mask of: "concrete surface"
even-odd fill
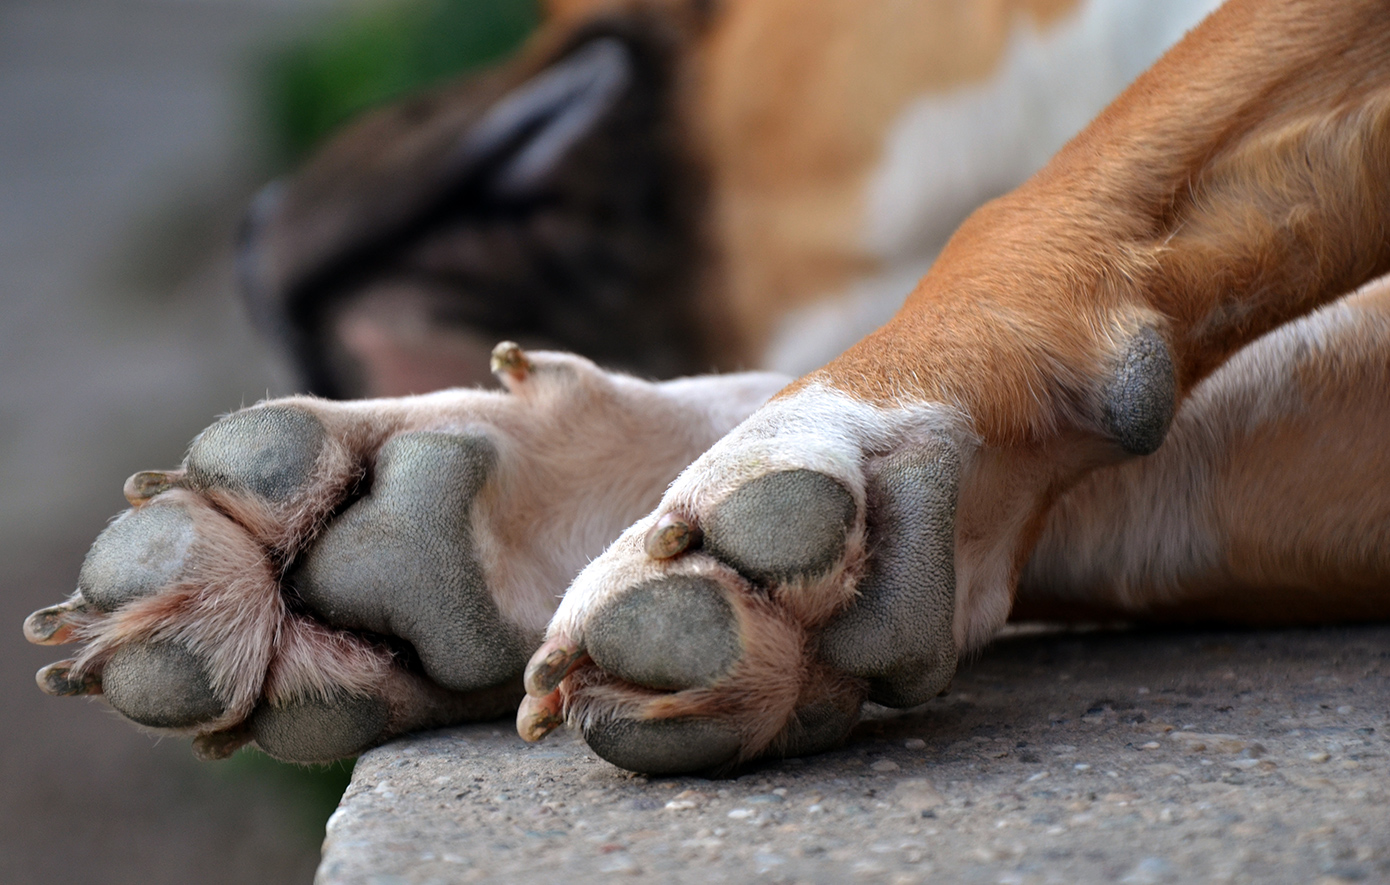
[[[424,885],[428,883],[494,882],[721,881],[1066,883],[1121,882],[1373,883],[1390,882],[1390,626],[1273,632],[1014,632],[960,672],[951,694],[907,714],[888,714],[860,725],[847,748],[818,757],[765,765],[728,780],[636,777],[615,769],[564,733],[530,747],[515,737],[509,723],[453,729],[399,741],[362,756],[341,807],[329,822],[319,885]]]

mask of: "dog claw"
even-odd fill
[[[562,634],[546,641],[532,656],[525,670],[524,686],[528,696],[538,698],[550,695],[587,654],[583,647]]]
[[[692,525],[692,521],[676,513],[667,513],[661,517],[647,533],[644,542],[646,553],[653,559],[671,559],[699,543],[700,531]]]
[[[101,678],[93,674],[84,674],[74,677],[71,673],[75,660],[68,659],[45,666],[36,673],[36,681],[41,691],[55,697],[102,694]]]
[[[23,628],[26,639],[33,644],[42,645],[58,645],[72,641],[76,625],[69,620],[69,616],[88,612],[88,607],[83,601],[71,601],[36,611],[26,618]]]
[[[532,364],[521,347],[513,341],[503,341],[496,345],[492,351],[490,365],[492,373],[501,379],[505,375],[516,381],[523,381],[533,369]]]
[[[564,722],[561,697],[558,691],[542,697],[527,695],[520,704],[517,715],[517,731],[521,738],[529,743],[539,741]]]
[[[133,474],[124,482],[123,493],[126,499],[134,508],[159,494],[175,486],[181,478],[181,474],[176,472],[154,471],[143,471]]]
[[[199,761],[217,761],[226,759],[251,741],[252,737],[248,730],[242,728],[199,735],[192,741],[192,752]]]

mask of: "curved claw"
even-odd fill
[[[524,685],[528,696],[536,698],[545,697],[556,691],[562,681],[587,655],[585,648],[561,633],[546,641],[532,656],[525,670]]]
[[[557,691],[543,697],[538,697],[531,695],[524,697],[519,707],[517,717],[517,732],[527,742],[539,741],[564,722],[561,694]]]
[[[652,559],[670,559],[699,544],[701,537],[699,529],[695,527],[692,520],[682,515],[673,512],[662,515],[647,533],[644,540],[645,551]]]
[[[36,611],[26,618],[23,627],[25,637],[29,642],[39,645],[57,645],[73,641],[73,634],[78,625],[72,622],[71,616],[83,614],[89,610],[89,606],[83,600],[74,600]]]
[[[159,494],[177,485],[182,478],[182,472],[143,471],[133,474],[124,482],[123,493],[127,500],[133,507],[137,507]]]
[[[36,673],[36,681],[41,691],[52,696],[77,696],[102,694],[101,677],[88,672],[74,677],[70,671],[76,662],[72,658],[45,666]]]
[[[514,342],[504,341],[496,345],[491,354],[490,368],[492,373],[504,381],[506,376],[515,381],[524,381],[533,369],[532,364],[522,348]]]
[[[218,761],[228,758],[237,750],[249,743],[253,738],[248,728],[239,728],[230,730],[210,733],[197,736],[192,743],[193,754],[199,761]]]

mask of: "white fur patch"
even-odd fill
[[[865,243],[872,252],[887,259],[913,258],[935,251],[965,215],[986,200],[1012,189],[1035,171],[1181,36],[1220,4],[1217,0],[1090,0],[1067,20],[1041,33],[1028,20],[1020,20],[1002,66],[988,82],[950,93],[925,95],[906,107],[886,140],[883,162],[870,181],[867,193]]]
[[[1002,64],[990,80],[949,92],[923,95],[905,107],[886,136],[881,163],[869,176],[864,199],[863,248],[884,262],[884,270],[783,318],[763,356],[764,367],[799,375],[825,364],[853,343],[888,321],[927,269],[951,233],[975,207],[1020,185],[1183,34],[1219,5],[1219,0],[1089,0],[1073,16],[1043,32],[1027,19],[1020,19]]]

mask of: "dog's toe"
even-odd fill
[[[605,600],[585,624],[585,646],[596,664],[609,674],[657,690],[676,690],[712,686],[731,671],[742,655],[743,642],[736,610],[727,592],[715,581],[702,577],[679,575],[647,581],[626,589]]]
[[[284,503],[303,493],[314,477],[315,468],[327,439],[327,431],[319,418],[300,407],[271,405],[242,411],[221,420],[204,431],[190,448],[186,464],[186,480],[189,486],[198,490],[223,489],[245,492],[273,503]]]
[[[103,692],[111,706],[134,722],[153,728],[185,729],[216,720],[224,714],[227,704],[213,688],[206,663],[189,648],[174,641],[128,644],[116,650],[105,664],[101,677]]]
[[[375,696],[350,695],[339,692],[328,698],[303,699],[280,705],[262,704],[253,713],[249,720],[250,733],[260,748],[276,758],[294,762],[321,762],[352,756],[379,742],[388,729],[389,709],[386,700]]]
[[[805,469],[777,471],[752,479],[737,488],[715,507],[703,522],[705,549],[751,579],[764,583],[816,577],[826,572],[841,559],[856,513],[854,498],[843,485],[825,474]]]

